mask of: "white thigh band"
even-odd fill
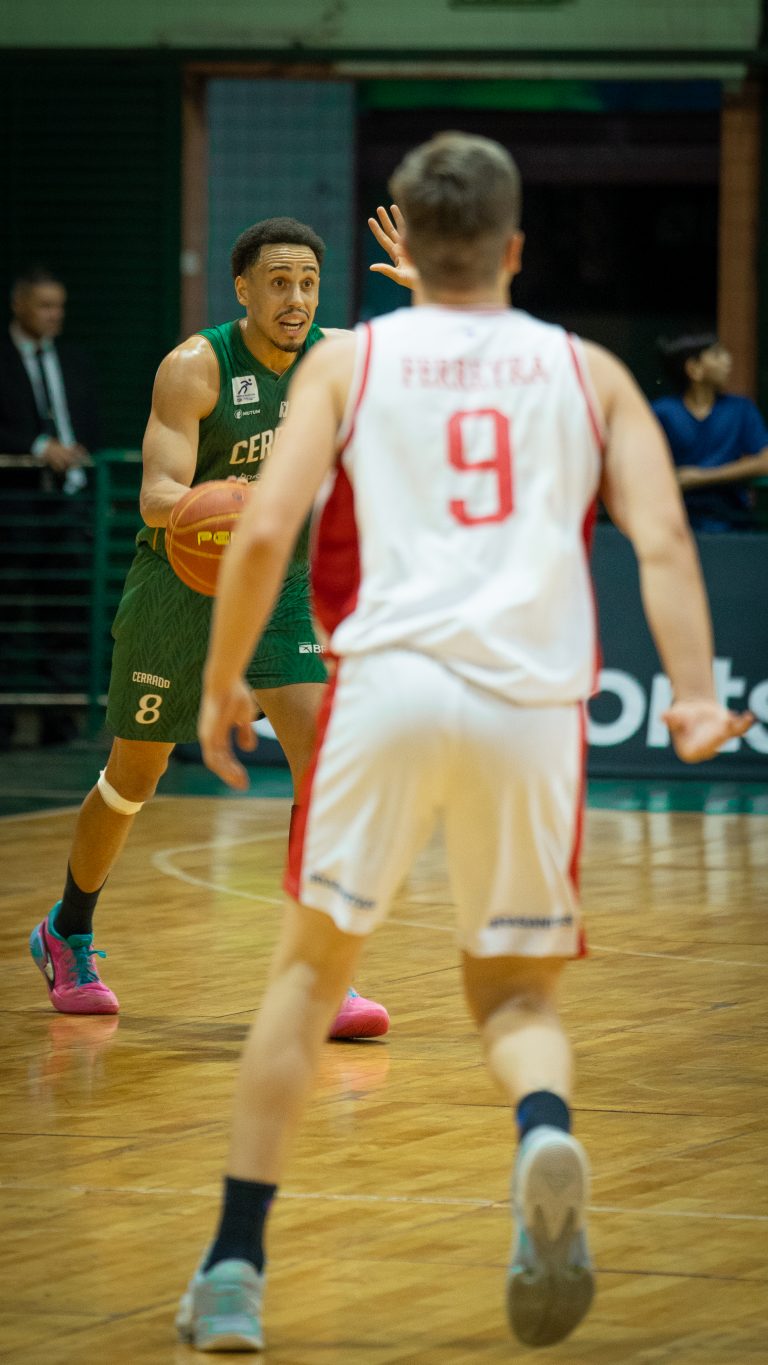
[[[105,769],[100,771],[100,775],[97,784],[98,789],[105,803],[115,812],[125,815],[134,815],[140,811],[144,803],[131,801],[121,796],[105,777]]]

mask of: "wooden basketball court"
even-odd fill
[[[161,797],[143,813],[98,911],[96,944],[110,952],[102,974],[122,1000],[120,1018],[71,1018],[53,1013],[25,942],[62,882],[74,812],[52,811],[0,820],[2,850],[0,1056],[1,1118],[0,1359],[20,1365],[107,1362],[111,1365],[179,1365],[203,1358],[174,1341],[176,1302],[214,1225],[238,1049],[262,985],[278,919],[288,800]],[[578,1052],[575,1126],[592,1159],[591,1240],[598,1271],[598,1296],[590,1317],[569,1342],[535,1354],[541,1365],[747,1365],[768,1360],[766,1033],[768,972],[766,819],[757,815],[594,810],[589,813],[583,882],[592,955],[567,974],[565,1012]],[[382,1042],[327,1045],[319,1090],[272,1217],[265,1325],[270,1365],[493,1365],[528,1355],[507,1333],[502,1287],[510,1234],[506,1194],[513,1144],[513,1122],[487,1079],[462,1001],[439,847],[427,851],[365,958],[358,988],[389,1006],[393,1030]]]

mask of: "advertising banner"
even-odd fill
[[[768,780],[768,535],[756,533],[701,534],[697,540],[713,618],[715,646],[715,676],[720,700],[737,710],[750,708],[757,721],[743,738],[731,741],[723,752],[707,764],[687,765],[676,758],[661,715],[671,701],[671,689],[662,669],[642,613],[635,556],[628,541],[610,525],[597,526],[592,564],[599,616],[603,659],[599,694],[590,702],[588,736],[590,745],[589,772],[592,776],[663,777]]]

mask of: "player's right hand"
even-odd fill
[[[244,679],[239,679],[229,687],[218,691],[205,685],[198,720],[198,732],[204,761],[207,767],[233,789],[244,791],[249,787],[247,772],[235,756],[232,743],[232,733],[234,729],[239,747],[246,751],[254,750],[258,742],[252,723],[255,719],[257,710],[253,694]]]
[[[376,263],[370,266],[371,272],[382,274],[402,286],[413,290],[418,279],[418,273],[415,267],[406,257],[403,250],[405,224],[402,213],[396,204],[391,204],[391,215],[382,205],[377,208],[378,219],[373,217],[368,218],[368,224],[376,240],[388,255],[392,264]]]
[[[662,720],[667,724],[676,753],[683,761],[691,763],[699,762],[713,757],[728,740],[742,736],[754,723],[755,717],[749,712],[736,713],[710,699],[676,701],[662,716]]]

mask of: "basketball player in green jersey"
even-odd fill
[[[235,292],[246,317],[202,331],[175,348],[159,366],[143,448],[144,469],[140,505],[144,523],[113,627],[115,644],[106,718],[116,737],[105,769],[85,800],[77,820],[63,897],[31,934],[30,947],[56,1009],[65,1013],[117,1013],[118,1000],[96,971],[91,923],[98,896],[126,841],[136,815],[154,794],[175,743],[194,741],[213,600],[191,591],[174,575],[165,553],[165,528],[172,508],[194,483],[230,477],[257,480],[288,404],[288,385],[297,360],[328,333],[314,324],[325,245],[312,229],[292,219],[280,218],[258,223],[239,237],[231,253]],[[287,756],[295,791],[310,760],[326,676],[310,617],[306,545],[299,541],[269,627],[250,665],[249,681]],[[349,992],[332,1027],[331,1037],[376,1036],[388,1030],[388,1015],[384,1007]],[[378,270],[405,285],[412,283],[408,270],[400,268],[397,226],[379,209],[380,222],[368,221],[393,263]]]

